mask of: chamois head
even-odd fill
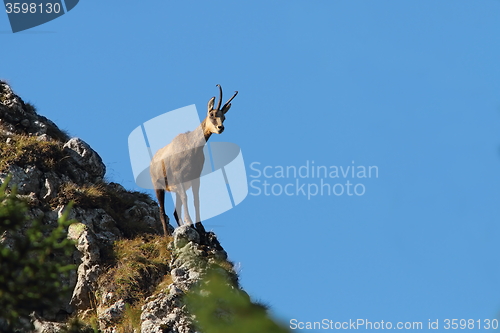
[[[221,86],[217,83],[217,87],[219,87],[220,95],[217,107],[214,109],[215,96],[210,99],[207,106],[208,111],[205,124],[206,128],[212,133],[220,134],[224,131],[224,127],[223,123],[225,119],[225,113],[230,110],[231,105],[230,103],[233,99],[238,93],[237,90],[234,95],[221,107],[222,101],[222,90]]]

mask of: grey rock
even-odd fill
[[[65,325],[61,323],[41,320],[40,318],[34,315],[32,315],[32,321],[34,328],[34,329],[33,333],[58,333],[62,331],[65,327]]]
[[[37,136],[37,141],[46,142],[50,141],[51,140],[53,139],[49,136],[50,135],[44,134]]]
[[[120,230],[116,227],[116,222],[103,208],[85,209],[76,206],[70,213],[69,218],[74,219],[87,226],[93,233],[100,242],[112,243],[122,237]],[[63,208],[60,207],[59,214],[62,215]]]
[[[99,320],[104,327],[108,327],[118,322],[122,318],[126,308],[126,303],[121,299],[115,303],[111,306],[107,308],[98,310],[98,316]]]
[[[11,182],[8,184],[11,189],[13,185],[17,185],[17,193],[21,195],[28,195],[31,193],[39,193],[41,187],[40,180],[42,173],[36,166],[30,165],[23,168],[19,166],[15,165],[11,165],[6,172],[0,174],[0,180],[2,184],[10,173],[12,176]]]
[[[176,229],[174,233],[174,242],[172,242],[170,248],[174,255],[171,265],[171,274],[173,283],[168,288],[168,292],[163,292],[148,298],[142,309],[141,322],[142,320],[141,332],[146,333],[168,332],[171,333],[193,333],[196,331],[194,325],[194,318],[187,311],[182,302],[184,291],[190,290],[194,285],[198,285],[206,271],[209,263],[225,256],[226,254],[213,234],[207,237],[208,243],[201,245],[198,232],[194,229],[188,226],[183,226]]]
[[[105,174],[106,168],[101,158],[89,145],[79,138],[72,138],[64,144],[64,149],[70,154],[80,167],[86,171],[93,177],[93,181],[96,182],[102,180]]]
[[[9,108],[17,110],[22,110],[22,106],[20,98],[14,93],[9,85],[5,82],[0,82],[0,90],[1,94],[0,103],[1,104]]]
[[[155,231],[158,233],[162,233],[162,228],[159,217],[159,211],[157,206],[155,202],[149,203],[141,201],[136,201],[132,207],[128,209],[124,212],[124,217],[127,219],[133,220],[138,223]]]
[[[56,173],[52,172],[47,172],[44,174],[44,178],[40,193],[42,199],[47,200],[49,200],[57,196],[57,192],[59,188],[62,183],[62,180],[58,177]]]
[[[84,310],[90,308],[92,304],[90,296],[95,291],[95,287],[100,271],[99,261],[100,257],[99,249],[96,238],[92,231],[84,225],[80,223],[79,225],[73,227],[74,229],[79,228],[84,229],[79,231],[70,230],[68,234],[77,236],[76,245],[78,251],[82,254],[81,258],[81,262],[77,270],[77,280],[70,303],[74,307],[79,310]]]
[[[192,320],[183,308],[181,299],[184,294],[182,291],[173,285],[171,285],[168,293],[160,293],[146,299],[146,304],[142,307],[141,322],[141,333],[183,332],[195,333],[192,327]],[[180,319],[182,318],[186,318],[181,325]]]
[[[173,235],[174,237],[174,246],[177,248],[181,248],[185,246],[188,242],[192,242],[199,243],[200,241],[200,237],[198,233],[195,229],[188,225],[184,225],[176,228]]]
[[[33,134],[40,136],[47,133],[47,125],[43,122],[39,120],[35,120],[34,122],[33,120],[33,126],[34,130]]]

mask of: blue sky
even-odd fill
[[[214,84],[222,84],[227,96],[236,89],[240,92],[226,118],[224,133],[209,140],[233,142],[241,147],[250,182],[257,173],[249,167],[254,161],[263,166],[302,166],[308,162],[328,166],[378,166],[378,178],[349,180],[366,186],[364,195],[321,196],[249,195],[239,206],[204,223],[216,232],[232,260],[239,264],[242,286],[256,299],[269,304],[277,317],[284,321],[356,320],[418,322],[438,321],[442,330],[445,319],[498,319],[500,311],[500,148],[500,39],[500,1],[378,1],[180,2],[113,2],[81,1],[69,14],[25,32],[11,34],[6,14],[0,14],[0,77],[9,81],[16,92],[73,136],[81,137],[99,153],[108,167],[107,178],[135,190],[126,141],[133,128],[158,115],[193,103],[204,118],[207,100],[218,93]],[[269,178],[268,182],[277,186],[295,183],[296,179]],[[350,179],[324,179],[333,185]],[[320,179],[299,179],[308,184],[319,183]]]

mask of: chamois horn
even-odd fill
[[[221,86],[218,84],[215,86],[219,87],[220,92],[220,96],[218,102],[218,104],[216,109],[219,110],[220,110],[220,109],[222,102],[223,94]]]
[[[227,107],[230,103],[236,96],[238,93],[238,91],[235,91],[234,95],[224,104],[223,109]]]

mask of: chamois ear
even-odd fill
[[[223,107],[222,111],[224,115],[227,111],[228,112],[231,107],[231,102],[230,104],[227,104]]]
[[[212,97],[209,101],[207,107],[209,113],[212,109],[213,110],[214,105],[215,97]]]

